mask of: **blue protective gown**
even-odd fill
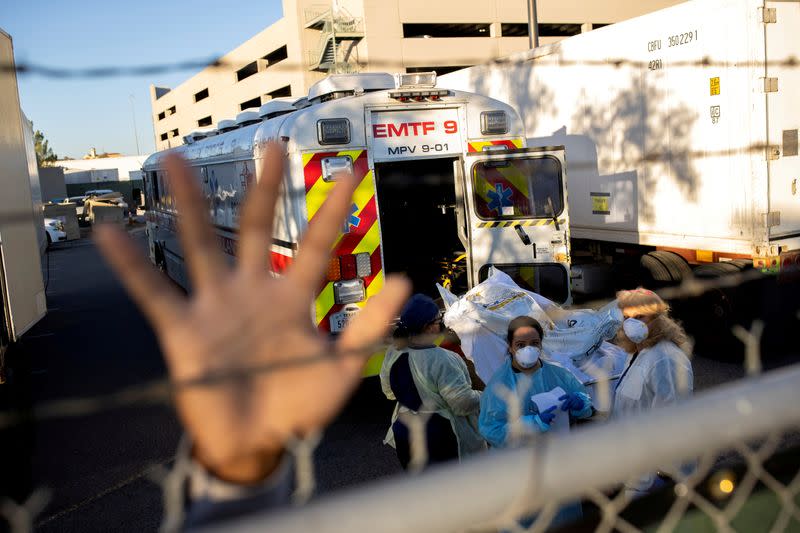
[[[516,422],[509,419],[509,410],[502,390],[510,390],[520,403],[523,428],[529,434],[542,431],[546,426],[534,421],[534,415],[538,415],[538,409],[531,399],[532,395],[550,391],[559,386],[567,393],[576,392],[585,400],[582,410],[570,412],[570,418],[589,418],[593,412],[591,399],[586,393],[583,385],[566,369],[558,365],[542,361],[542,367],[531,375],[513,370],[510,355],[488,383],[481,399],[481,409],[479,419],[479,429],[483,437],[495,448],[501,448],[509,445],[508,438],[511,423]],[[562,504],[549,526],[554,527],[578,520],[582,517],[581,502],[567,502]],[[519,518],[519,524],[526,529],[535,521],[536,515]]]
[[[504,388],[514,392],[521,406],[522,423],[532,432],[539,432],[543,429],[538,425],[531,422],[539,410],[531,399],[532,395],[549,391],[560,386],[566,393],[577,392],[584,400],[584,407],[579,411],[570,413],[571,418],[589,418],[592,414],[591,398],[586,393],[584,387],[569,371],[558,365],[542,361],[542,367],[531,376],[514,370],[511,363],[511,357],[508,357],[501,368],[499,368],[487,385],[484,393],[481,398],[481,407],[479,421],[479,429],[483,437],[495,448],[506,447],[510,423],[516,422],[509,419],[509,410],[502,392]]]

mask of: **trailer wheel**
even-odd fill
[[[701,279],[711,279],[720,277],[726,275],[739,273],[742,269],[731,262],[722,262],[718,263],[714,263],[699,265],[694,271],[694,277]]]
[[[645,283],[652,281],[656,285],[668,285],[681,283],[685,277],[691,275],[691,268],[686,260],[676,253],[667,251],[653,251],[641,257],[640,264],[645,273]]]
[[[680,283],[687,277],[692,276],[692,270],[687,260],[678,254],[670,251],[653,251],[652,254],[660,259],[667,267],[674,283]]]
[[[695,347],[698,354],[714,359],[739,360],[743,357],[743,346],[734,336],[731,330],[735,322],[737,295],[736,289],[731,287],[709,289],[699,297],[694,315],[696,331],[692,332],[695,338]],[[695,278],[709,280],[737,274],[741,272],[741,267],[728,261],[701,265],[694,270]]]
[[[731,264],[736,266],[741,271],[750,270],[753,268],[753,264],[752,260],[748,259],[736,259],[726,263],[727,264]]]

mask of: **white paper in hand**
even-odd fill
[[[556,416],[550,424],[551,430],[557,433],[568,433],[570,428],[569,421],[569,413],[560,409],[562,402],[558,399],[567,393],[560,387],[556,387],[550,391],[533,395],[532,394],[531,399],[538,409],[540,413],[554,406],[557,408],[553,412]]]

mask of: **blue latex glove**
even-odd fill
[[[553,406],[542,412],[537,415],[543,422],[549,426],[552,422],[556,416],[553,412],[556,408],[556,406]]]
[[[584,400],[579,394],[575,392],[571,392],[563,395],[558,399],[562,402],[561,409],[564,411],[580,411],[584,409],[585,405]]]
[[[521,420],[543,433],[548,431],[551,429],[549,424],[552,422],[555,416],[553,412],[557,406],[553,406],[553,407],[539,414],[532,414],[523,416]]]

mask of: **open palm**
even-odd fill
[[[356,181],[351,175],[339,175],[339,182],[309,226],[294,262],[282,277],[276,277],[267,269],[275,206],[283,173],[283,155],[278,145],[269,146],[258,184],[249,190],[241,216],[237,263],[232,269],[224,259],[208,217],[207,203],[185,163],[174,155],[165,163],[180,214],[178,223],[184,255],[194,290],[188,298],[150,265],[123,231],[110,227],[97,227],[97,241],[101,250],[154,327],[167,360],[171,379],[177,384],[175,399],[180,417],[194,441],[196,457],[217,474],[232,481],[251,482],[266,476],[274,467],[288,440],[322,428],[336,415],[359,381],[364,362],[384,336],[410,290],[405,279],[389,276],[382,292],[373,298],[335,343],[317,331],[309,317],[317,289],[327,267],[331,248],[349,208]]]

